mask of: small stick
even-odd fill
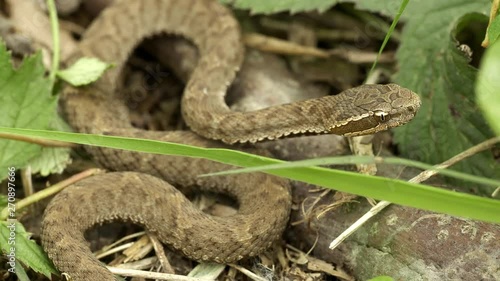
[[[438,173],[439,170],[446,168],[480,152],[490,148],[494,145],[500,142],[500,137],[496,137],[485,141],[462,152],[446,161],[440,164],[434,166],[433,169],[426,170],[420,173],[420,174],[409,180],[409,182],[415,183],[419,183],[428,179]],[[329,246],[330,249],[334,249],[342,242],[353,233],[366,222],[381,211],[386,207],[390,205],[391,203],[387,201],[380,201],[377,205],[372,208],[364,215],[354,223],[334,240],[333,240]]]
[[[174,269],[171,265],[165,253],[163,245],[161,243],[157,237],[157,236],[152,233],[148,233],[149,238],[151,242],[156,253],[156,255],[162,267],[162,271],[166,273],[175,274],[175,270]]]
[[[191,277],[184,276],[180,275],[161,273],[146,271],[119,268],[115,267],[106,267],[114,274],[131,277],[140,277],[148,279],[166,280],[177,281],[214,281],[214,279],[210,279]]]
[[[288,41],[255,33],[246,33],[243,38],[245,45],[260,50],[268,52],[281,54],[292,55],[306,55],[324,58],[326,58],[331,55],[327,52],[318,48],[302,46]]]

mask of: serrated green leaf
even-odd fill
[[[476,84],[477,102],[485,117],[488,121],[492,129],[495,131],[496,135],[500,135],[500,79],[500,41],[497,41],[488,48],[485,53],[481,63]]]
[[[317,11],[324,11],[341,1],[338,0],[311,0],[307,1],[295,0],[275,0],[271,1],[267,0],[236,0],[232,1],[228,0],[225,0],[220,2],[222,2],[226,4],[230,4],[234,7],[238,9],[246,9],[250,10],[254,14],[268,14],[286,11],[293,13],[316,10]]]
[[[472,146],[492,137],[491,130],[477,109],[475,102],[474,87],[477,70],[468,64],[468,58],[457,49],[457,42],[454,37],[458,26],[465,26],[470,21],[486,18],[490,7],[490,0],[471,1],[455,0],[442,1],[423,0],[419,1],[410,1],[403,15],[406,21],[397,55],[399,65],[399,69],[394,81],[419,93],[422,99],[421,109],[412,122],[395,130],[395,140],[404,156],[433,164],[446,160]],[[457,164],[455,168],[467,173],[489,177],[500,178],[500,169],[493,159],[491,153],[482,153]],[[357,6],[386,14],[398,8],[390,5],[385,1],[359,1]],[[488,193],[492,190],[482,190],[472,187],[482,193]]]
[[[52,85],[44,76],[45,72],[42,62],[40,53],[25,58],[21,66],[16,70],[12,67],[10,55],[7,51],[4,43],[0,41],[0,112],[2,112],[2,118],[0,118],[0,125],[19,128],[36,128],[41,129],[48,128],[49,123],[56,114],[57,100],[51,93]],[[6,171],[8,167],[13,166],[20,168],[24,167],[29,161],[41,153],[41,147],[36,145],[23,142],[0,139],[0,180],[4,179],[7,175]]]
[[[51,174],[58,173],[62,173],[66,166],[71,163],[71,159],[70,155],[71,149],[67,148],[42,147],[41,153],[35,158],[30,160],[30,164],[32,173],[38,173],[43,176],[47,176]],[[49,125],[49,129],[61,131],[71,131],[70,127],[58,116],[54,116],[54,121]]]
[[[57,271],[40,246],[30,239],[30,235],[18,221],[14,220],[0,222],[0,250],[8,257],[8,262],[13,261],[19,261],[35,271],[49,277],[53,274],[57,274]]]
[[[491,23],[488,29],[488,39],[490,44],[492,44],[497,41],[500,37],[500,18],[498,15]]]
[[[111,64],[107,64],[95,58],[83,57],[76,62],[68,68],[64,70],[60,70],[57,74],[58,77],[69,83],[74,86],[81,86],[89,84],[98,80],[106,70],[112,66]]]
[[[39,156],[29,162],[33,173],[38,173],[42,176],[46,176],[57,173],[62,173],[68,164],[69,165],[71,163],[71,159],[70,154],[71,149],[67,148],[57,148],[43,147]]]

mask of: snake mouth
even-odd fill
[[[382,131],[388,130],[405,124],[412,120],[419,108],[411,105],[406,108],[393,113],[381,112],[383,111],[372,112],[363,117],[356,120],[351,120],[338,125],[329,129],[328,133],[352,137],[373,134]]]

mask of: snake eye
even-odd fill
[[[382,123],[387,121],[389,118],[389,114],[386,112],[382,111],[378,111],[374,113],[374,116],[378,117],[379,121],[380,122]]]

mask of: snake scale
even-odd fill
[[[117,0],[95,20],[86,32],[74,57],[96,57],[116,65],[95,84],[79,89],[67,87],[60,102],[68,121],[77,132],[144,138],[208,147],[227,147],[222,143],[253,142],[304,133],[330,133],[348,135],[369,134],[404,124],[413,118],[420,105],[418,95],[395,84],[381,85],[366,85],[347,90],[337,95],[273,107],[251,112],[232,112],[224,101],[226,91],[233,80],[242,62],[244,51],[238,24],[228,9],[213,0]],[[43,247],[59,270],[67,273],[75,280],[114,280],[114,276],[92,254],[84,237],[85,231],[95,225],[117,220],[137,223],[158,236],[161,241],[194,260],[226,263],[257,255],[279,238],[286,226],[291,204],[287,180],[260,173],[218,177],[198,178],[196,175],[228,169],[229,166],[202,159],[160,155],[153,155],[95,147],[86,147],[88,151],[99,164],[111,170],[119,171],[91,177],[74,184],[58,194],[47,207],[43,218],[41,235]],[[127,107],[117,94],[120,73],[131,52],[145,37],[162,33],[177,34],[192,40],[199,50],[200,59],[185,88],[181,106],[184,119],[192,131],[157,132],[141,130],[131,127]],[[235,198],[239,206],[238,214],[228,217],[214,217],[194,208],[184,195],[169,183],[184,191],[194,189],[226,194]]]

